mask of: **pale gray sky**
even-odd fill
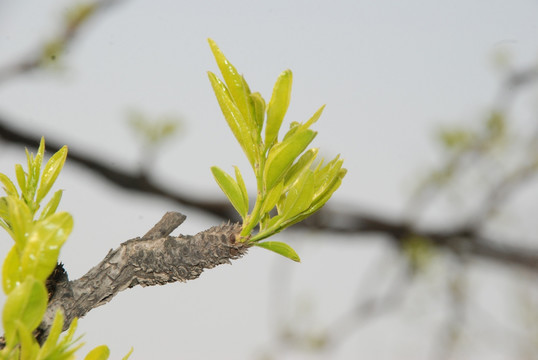
[[[221,196],[208,168],[214,164],[228,170],[236,163],[248,174],[248,164],[222,118],[205,73],[216,70],[206,39],[211,36],[246,78],[251,88],[268,99],[279,72],[289,67],[294,72],[294,86],[287,121],[304,121],[324,103],[328,106],[315,128],[320,131],[314,143],[329,157],[341,152],[349,172],[341,188],[335,195],[334,203],[342,202],[399,215],[417,176],[437,160],[437,151],[431,135],[438,126],[455,121],[462,123],[474,121],[487,112],[498,89],[499,74],[491,59],[496,52],[509,50],[515,65],[528,65],[538,59],[538,2],[529,0],[509,1],[271,1],[156,1],[129,0],[95,20],[66,55],[61,73],[40,72],[18,78],[0,87],[0,111],[38,132],[64,140],[71,147],[110,156],[110,162],[126,168],[136,166],[139,154],[136,139],[126,126],[125,112],[133,107],[150,115],[177,114],[185,120],[185,134],[163,148],[154,175],[168,185],[195,192],[199,196]],[[312,235],[325,241],[309,242],[292,231],[277,236],[296,247],[304,262],[298,266],[260,249],[253,249],[246,258],[207,272],[195,282],[148,289],[137,288],[124,292],[105,307],[93,311],[79,323],[89,345],[107,343],[116,359],[134,345],[133,359],[163,358],[192,359],[252,359],[271,346],[276,324],[274,282],[275,268],[290,268],[293,306],[307,297],[315,311],[314,328],[339,315],[355,298],[360,275],[381,261],[387,273],[379,276],[386,281],[397,268],[397,257],[380,242],[367,241],[345,242]],[[73,278],[81,275],[120,242],[144,233],[167,210],[179,210],[189,217],[180,232],[194,233],[217,222],[189,208],[117,190],[74,165],[68,165],[58,184],[65,189],[62,208],[74,214],[76,228],[61,257]],[[416,345],[430,337],[444,314],[426,299],[432,290],[426,284],[415,300],[434,312],[424,315],[420,306],[406,303],[403,316],[382,320],[362,329],[331,354],[321,356],[287,353],[285,359],[429,358],[431,347]],[[65,0],[29,1],[0,0],[0,66],[15,60],[54,34],[60,16],[74,2]],[[23,161],[22,150],[1,146],[0,163],[2,171],[12,175],[13,163]],[[474,354],[492,359],[493,355],[483,343]]]

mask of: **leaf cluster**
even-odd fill
[[[42,166],[45,147],[43,138],[35,156],[27,151],[27,171],[19,164],[15,166],[17,188],[8,176],[0,173],[0,177],[6,196],[0,198],[0,224],[14,240],[14,244],[5,259],[2,269],[2,287],[7,297],[3,310],[2,317],[6,346],[0,353],[0,359],[73,359],[75,353],[82,345],[74,335],[77,324],[76,320],[71,323],[65,335],[59,339],[64,325],[64,316],[59,310],[56,314],[49,335],[41,346],[33,335],[33,331],[39,326],[47,309],[48,295],[45,282],[56,266],[60,250],[73,228],[73,221],[69,212],[56,212],[63,191],[57,190],[38,214],[42,201],[50,191],[66,160],[67,150],[65,146],[56,153]],[[93,351],[85,359],[92,360],[107,358]]]
[[[284,136],[280,140],[279,133],[290,102],[292,82],[292,73],[289,69],[282,72],[275,83],[270,100],[267,104],[259,92],[252,92],[244,78],[228,60],[220,50],[214,41],[210,39],[209,44],[222,75],[223,81],[210,71],[208,75],[221,110],[233,134],[243,150],[254,172],[257,183],[256,201],[250,214],[249,198],[244,181],[239,169],[235,166],[235,178],[216,166],[210,168],[218,184],[243,219],[242,237],[240,241],[249,241],[256,245],[276,252],[299,262],[299,257],[291,247],[285,243],[270,241],[261,241],[306,218],[321,208],[338,188],[347,170],[342,167],[343,161],[339,156],[328,162],[315,162],[319,150],[315,148],[306,150],[317,134],[311,127],[321,116],[324,106],[317,110],[311,118],[304,123],[293,122]],[[257,234],[251,234],[256,226],[259,226]]]

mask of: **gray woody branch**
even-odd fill
[[[101,262],[77,280],[69,281],[65,272],[57,267],[47,283],[51,296],[46,314],[38,330],[38,340],[43,341],[49,330],[57,310],[61,309],[65,315],[64,331],[75,318],[80,318],[94,308],[105,304],[121,291],[139,285],[144,286],[162,285],[167,283],[182,282],[198,278],[203,271],[238,258],[247,252],[249,244],[235,240],[241,229],[240,224],[225,224],[208,229],[193,236],[189,235],[169,236],[171,232],[185,220],[185,216],[176,212],[168,212],[150,231],[141,238],[132,239],[123,243],[116,249],[109,252]]]

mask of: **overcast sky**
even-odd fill
[[[328,106],[315,128],[319,133],[314,143],[327,158],[341,153],[349,172],[334,201],[399,216],[418,176],[436,162],[438,151],[432,134],[443,124],[477,122],[490,108],[499,87],[500,73],[493,60],[495,53],[509,52],[514,66],[527,66],[538,59],[538,2],[529,0],[509,1],[265,1],[160,1],[127,0],[92,21],[61,63],[61,72],[41,72],[23,76],[0,86],[0,112],[40,134],[64,141],[69,147],[107,157],[109,163],[128,169],[139,165],[139,143],[126,124],[126,111],[135,108],[151,116],[174,114],[184,120],[182,135],[162,148],[153,175],[167,185],[201,197],[222,196],[208,169],[214,164],[228,170],[238,164],[246,175],[250,168],[221,115],[205,72],[217,71],[206,40],[211,37],[245,77],[253,91],[260,91],[268,101],[275,79],[284,68],[294,71],[292,99],[286,122],[307,120],[323,103]],[[358,276],[381,261],[388,280],[397,269],[396,256],[379,241],[331,241],[320,234],[302,237],[292,231],[277,236],[295,246],[304,261],[299,266],[256,248],[246,258],[207,272],[194,282],[147,289],[136,288],[124,292],[103,308],[92,311],[79,325],[89,344],[107,343],[118,359],[133,345],[136,349],[131,359],[165,358],[196,359],[254,359],[270,347],[283,306],[312,306],[314,328],[342,313],[357,296]],[[167,210],[178,210],[189,216],[179,231],[192,234],[220,221],[185,207],[118,190],[75,165],[68,164],[57,186],[66,189],[62,205],[75,216],[75,230],[61,257],[73,279],[81,275],[120,242],[145,233]],[[412,306],[399,320],[382,320],[369,329],[359,331],[328,357],[332,359],[368,358],[387,359],[402,358],[425,359],[432,355],[429,347],[416,345],[439,321],[435,314],[415,322],[418,310]],[[30,1],[0,0],[0,65],[11,63],[54,35],[61,17],[73,1]],[[0,168],[11,176],[14,162],[23,162],[21,149],[0,145]],[[281,299],[275,281],[279,274],[287,274],[284,279],[294,290]],[[485,345],[476,353],[492,358]],[[289,359],[315,358],[291,353]],[[245,175],[253,186],[253,177]]]

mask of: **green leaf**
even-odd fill
[[[242,114],[240,110],[233,101],[229,92],[225,85],[212,73],[208,71],[208,76],[209,78],[221,110],[228,124],[237,140],[241,146],[250,163],[254,168],[255,160],[257,159],[258,145],[254,143],[252,136],[256,131],[256,129],[249,126],[249,124]]]
[[[275,207],[281,196],[283,192],[284,184],[284,183],[285,182],[281,181],[269,191],[265,199],[261,213],[263,214],[268,213]]]
[[[244,205],[242,206],[247,209],[244,216],[245,218],[248,213],[249,205],[249,199],[248,194],[245,183],[238,167],[234,166],[235,171],[235,175],[237,183],[240,189]]]
[[[315,171],[315,185],[316,191],[314,194],[314,198],[319,197],[325,190],[328,185],[331,184],[338,175],[341,168],[343,164],[343,160],[338,157],[330,161],[327,165],[323,167],[319,166]]]
[[[27,239],[27,235],[30,231],[32,227],[32,215],[30,210],[27,204],[21,199],[12,197],[7,197],[8,207],[9,219],[7,219],[12,230],[15,242],[20,252],[24,249]]]
[[[34,197],[37,191],[38,184],[39,180],[39,176],[41,172],[42,160],[43,160],[45,143],[44,138],[41,138],[40,146],[39,147],[35,159],[31,154],[28,158],[28,172],[27,187],[25,195],[25,199],[29,205],[32,204],[38,205],[38,202],[34,202]],[[36,210],[32,207],[31,206],[32,213]]]
[[[10,196],[19,197],[18,192],[15,186],[11,180],[5,174],[1,173],[0,174],[0,182],[4,185],[4,189],[7,195]]]
[[[47,195],[62,169],[64,165],[67,155],[67,148],[68,147],[64,146],[52,156],[46,164],[42,174],[39,188],[37,191],[36,203],[39,204],[43,198]]]
[[[347,172],[347,169],[340,169],[337,176],[333,179],[331,183],[324,188],[324,192],[315,197],[314,202],[313,200],[311,207],[305,212],[309,215],[320,209],[330,198],[332,195],[338,188],[341,184],[343,178]]]
[[[80,340],[80,337],[74,339],[75,330],[76,330],[78,322],[78,318],[74,318],[70,325],[68,329],[63,336],[54,350],[54,354],[59,354],[53,358],[60,360],[72,360],[75,352],[82,347],[84,343],[75,344]]]
[[[16,343],[17,322],[21,322],[29,331],[33,331],[39,325],[46,310],[47,304],[47,292],[44,284],[29,275],[22,284],[14,289],[9,295],[6,300],[3,311],[3,317],[4,335],[7,343],[12,344]]]
[[[269,149],[277,139],[280,128],[284,117],[287,111],[290,102],[292,82],[292,72],[289,70],[284,70],[279,76],[275,84],[271,98],[267,107],[267,122],[265,134],[265,143],[266,149]]]
[[[62,190],[57,190],[52,197],[46,205],[41,212],[40,218],[38,219],[42,220],[55,213],[56,211],[62,196],[63,192]]]
[[[4,261],[2,268],[2,284],[4,292],[8,294],[15,288],[20,285],[21,279],[21,267],[19,255],[16,246],[13,246],[8,253]]]
[[[265,111],[266,105],[265,101],[261,95],[260,93],[256,92],[251,94],[250,95],[250,96],[253,102],[254,112],[254,117],[258,132],[258,136],[260,136],[262,130],[265,117]]]
[[[319,119],[325,107],[325,105],[324,105],[318,109],[314,115],[305,123],[301,124],[297,122],[293,122],[290,124],[290,128],[283,138],[283,142],[293,135],[298,131],[307,129]]]
[[[243,195],[239,185],[235,181],[232,177],[222,170],[216,166],[212,166],[211,170],[219,186],[230,201],[234,207],[243,218],[245,218],[248,212],[248,206],[245,205],[245,201],[243,199]]]
[[[53,322],[49,331],[49,333],[45,342],[42,346],[40,350],[38,355],[38,359],[45,359],[55,351],[57,347],[57,343],[63,327],[64,323],[64,318],[62,310],[58,310],[55,315]]]
[[[18,184],[22,194],[25,194],[27,190],[26,185],[26,176],[27,176],[23,169],[22,165],[16,163],[15,167],[15,171]]]
[[[101,345],[97,347],[90,351],[84,359],[87,360],[105,360],[109,358],[110,352],[109,347],[105,345]]]
[[[301,125],[302,128],[308,128],[313,124],[318,121],[325,107],[325,105],[322,105],[307,122]]]
[[[20,342],[20,348],[21,352],[20,359],[23,360],[35,360],[39,351],[39,345],[36,340],[31,331],[21,321],[17,321],[16,326]]]
[[[134,349],[132,346],[130,350],[122,359],[123,360],[128,360],[128,359],[132,353],[133,353]]]
[[[313,170],[308,169],[302,173],[302,174],[295,185],[291,187],[284,200],[282,208],[282,214],[285,219],[295,216],[308,208],[312,202],[314,191],[314,179]]]
[[[228,60],[220,50],[217,45],[212,39],[208,39],[209,44],[218,66],[221,72],[230,94],[233,101],[247,122],[253,122],[252,116],[253,110],[251,107],[249,99],[250,91],[246,83],[243,78],[232,64]]]
[[[290,259],[297,262],[300,262],[300,258],[296,252],[290,246],[285,243],[273,241],[266,241],[264,242],[254,242],[253,244],[260,247],[270,250]]]
[[[279,143],[273,147],[269,152],[264,171],[264,184],[267,192],[282,179],[296,158],[299,156],[315,137],[317,133],[309,129],[297,132],[296,132],[296,133],[281,143]]]
[[[73,227],[73,221],[71,215],[66,212],[60,212],[50,216],[48,218],[38,222],[28,237],[28,241],[21,257],[22,277],[31,275],[42,281],[46,280],[56,265],[60,249],[63,244],[71,232]]]
[[[5,221],[9,222],[9,214],[7,197],[0,197],[0,218]]]
[[[286,173],[284,178],[284,182],[285,186],[284,187],[285,191],[289,190],[290,187],[294,185],[304,171],[310,168],[311,165],[315,159],[317,155],[319,150],[318,148],[314,148],[309,150],[302,155],[299,159]]]

